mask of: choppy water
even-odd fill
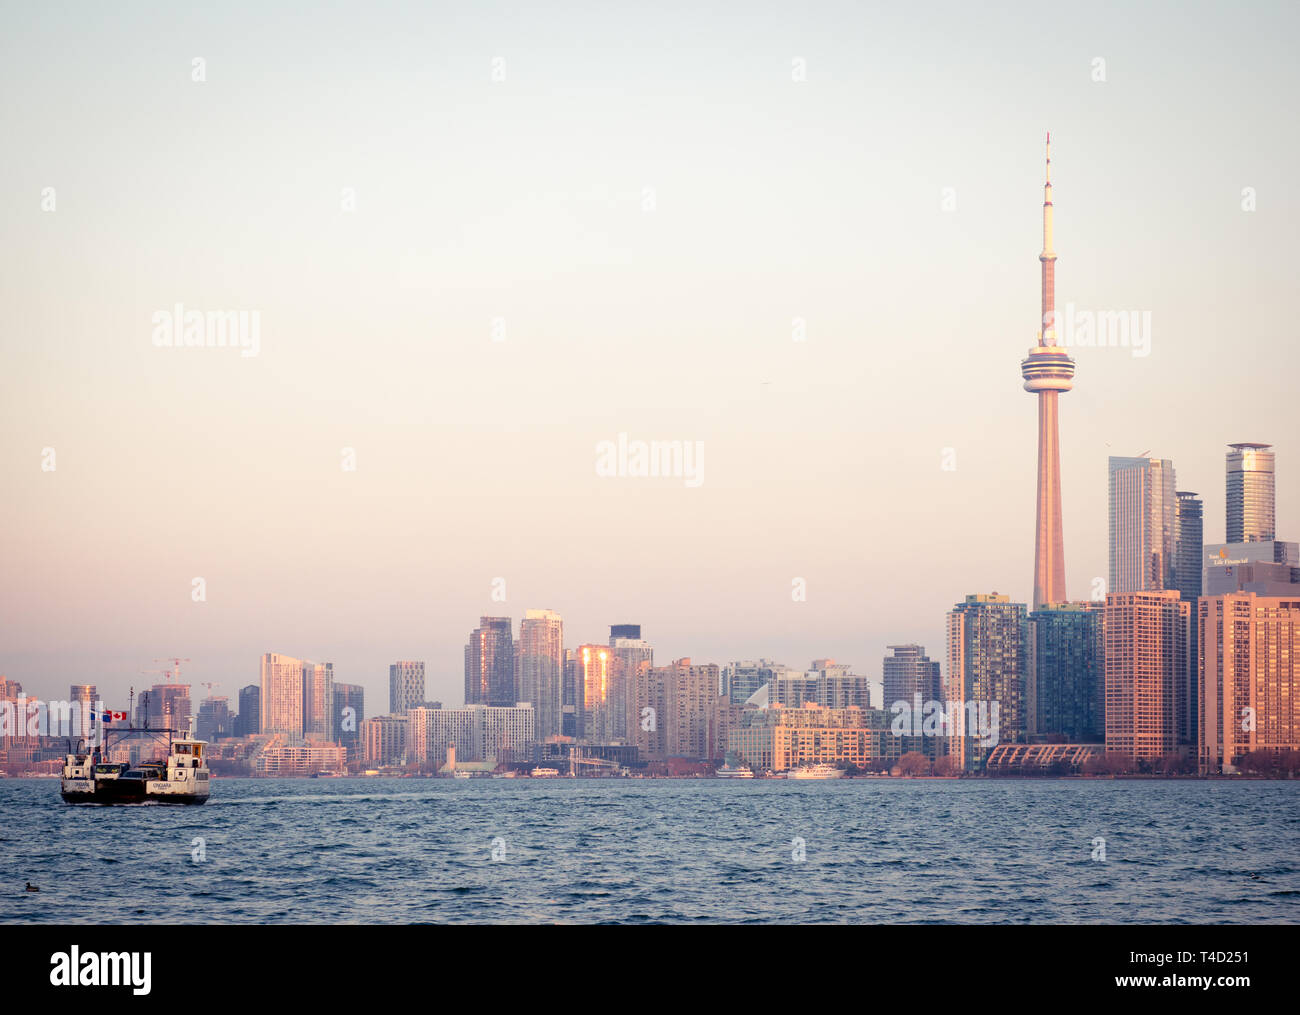
[[[60,801],[57,780],[0,780],[0,922],[392,923],[397,922],[1080,922],[1299,922],[1300,910],[1300,782],[968,781],[853,780],[840,782],[520,780],[214,780],[212,799],[203,807],[73,807]],[[1103,837],[1106,860],[1092,859]],[[206,859],[191,859],[201,838]]]

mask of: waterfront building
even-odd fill
[[[365,720],[361,724],[360,736],[364,762],[374,766],[391,766],[407,764],[407,732],[409,723],[408,715],[379,715]]]
[[[530,703],[535,710],[536,736],[542,740],[562,734],[564,697],[563,688],[565,654],[563,643],[563,622],[559,613],[544,609],[528,609],[521,623],[519,640],[516,644],[516,679],[518,686],[514,701]]]
[[[1086,601],[1044,605],[1028,615],[1028,679],[1026,687],[1026,714],[1028,739],[1061,738],[1070,743],[1101,743],[1105,736],[1105,664],[1103,630],[1104,602]]]
[[[1025,603],[1012,603],[1008,596],[996,593],[969,595],[947,615],[947,648],[948,662],[945,689],[946,705],[957,722],[948,724],[946,750],[961,770],[980,773],[988,755],[995,743],[1017,743],[1026,741],[1026,722],[1024,702],[1027,671],[1027,620]],[[995,715],[997,729],[994,737],[992,722]]]
[[[1186,659],[1190,606],[1173,588],[1107,596],[1104,616],[1105,690],[1105,751],[1146,761],[1175,753],[1178,746],[1178,715],[1184,707]]]
[[[1230,774],[1238,770],[1245,756],[1259,752],[1300,751],[1300,590],[1291,597],[1260,596],[1250,591],[1202,598],[1199,603],[1200,651],[1200,696],[1198,765],[1205,774]]]
[[[304,735],[317,737],[325,741],[334,741],[333,663],[308,663],[304,664],[303,681],[304,699]]]

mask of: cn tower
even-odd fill
[[[1041,272],[1042,325],[1036,346],[1031,348],[1021,366],[1025,389],[1038,397],[1038,443],[1037,506],[1033,600],[1034,610],[1046,604],[1066,601],[1060,478],[1060,463],[1058,425],[1058,395],[1071,389],[1075,366],[1064,348],[1057,346],[1055,305],[1052,186],[1050,176],[1050,136],[1048,132],[1046,178],[1043,211],[1043,249],[1040,255]]]

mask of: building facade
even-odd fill
[[[1028,615],[1028,679],[1026,687],[1026,711],[1028,740],[1059,738],[1068,744],[1101,743],[1105,736],[1105,665],[1103,629],[1104,602],[1085,601],[1046,605]]]
[[[1178,508],[1175,471],[1171,461],[1162,459],[1111,457],[1109,461],[1108,485],[1109,541],[1109,593],[1118,594],[1150,590],[1177,588],[1177,540]]]
[[[564,666],[563,621],[558,613],[544,609],[529,609],[521,622],[520,635],[516,647],[516,678],[518,686],[515,699],[517,703],[530,703],[535,711],[536,735],[539,741],[562,734]]]
[[[1275,498],[1274,453],[1269,444],[1251,443],[1230,444],[1226,457],[1226,542],[1232,543],[1265,542],[1275,540]]]
[[[480,704],[496,706],[512,706],[515,702],[514,649],[511,618],[507,617],[485,617],[480,618],[479,627],[470,633],[465,650],[465,704]]]
[[[426,699],[425,679],[425,666],[423,661],[406,660],[389,664],[389,712],[393,715],[402,715]]]
[[[1105,659],[1105,751],[1143,760],[1152,760],[1178,752],[1178,716],[1185,708],[1185,674],[1190,605],[1173,589],[1107,596],[1104,619]]]
[[[948,713],[959,721],[949,725],[946,747],[949,755],[963,771],[981,773],[988,755],[997,743],[1024,743],[1026,727],[1024,704],[1027,667],[1027,620],[1025,604],[1011,602],[1008,596],[993,593],[966,596],[947,616],[947,644],[948,664],[945,685]]]
[[[1204,774],[1228,774],[1237,771],[1243,757],[1254,752],[1300,751],[1300,593],[1293,597],[1267,597],[1247,592],[1203,597],[1199,602],[1200,654],[1200,708],[1198,766]]]

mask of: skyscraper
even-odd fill
[[[1042,317],[1037,346],[1031,348],[1021,366],[1025,390],[1038,396],[1038,443],[1035,560],[1033,603],[1035,609],[1044,603],[1066,601],[1059,453],[1058,398],[1060,393],[1071,389],[1075,366],[1065,349],[1057,345],[1054,291],[1053,207],[1050,174],[1050,137],[1048,133],[1046,178],[1043,211],[1043,249],[1040,255]]]
[[[615,665],[612,672],[611,706],[613,713],[612,738],[617,741],[632,742],[635,738],[633,731],[638,720],[634,709],[635,699],[634,687],[639,670],[653,666],[653,649],[646,640],[642,638],[640,625],[612,625],[610,643],[613,652]]]
[[[509,707],[515,704],[514,650],[512,632],[512,620],[508,617],[481,617],[479,627],[471,632],[465,650],[465,705],[481,704],[499,707]]]
[[[1177,546],[1178,507],[1175,489],[1175,470],[1170,460],[1111,456],[1108,462],[1109,568],[1108,591],[1113,594],[1125,594],[1139,591],[1173,589],[1177,587]]]
[[[261,725],[260,712],[260,699],[261,687],[256,684],[250,684],[240,689],[238,696],[238,714],[235,721],[234,736],[249,736],[259,734]]]
[[[1269,444],[1251,443],[1230,444],[1226,459],[1226,539],[1228,543],[1264,542],[1275,540],[1275,498],[1274,455]]]
[[[69,700],[73,707],[71,715],[73,727],[70,736],[75,737],[90,737],[93,715],[98,697],[97,687],[92,684],[73,684],[70,688]]]
[[[962,725],[948,729],[948,754],[964,771],[982,772],[987,758],[997,743],[1025,742],[1024,700],[1027,663],[1026,640],[1027,632],[1026,605],[1011,602],[1007,595],[992,594],[966,595],[964,602],[956,604],[947,617],[948,670],[946,680],[946,704],[961,711],[949,716]],[[989,737],[981,736],[976,722],[989,722]],[[991,722],[996,713],[996,736]]]
[[[259,733],[281,733],[292,739],[301,739],[304,732],[304,660],[275,653],[269,653],[262,656],[259,700],[261,715]]]
[[[613,696],[613,671],[616,664],[612,649],[606,646],[588,644],[579,646],[574,654],[577,682],[581,684],[581,700],[583,712],[581,731],[584,738],[597,743],[610,743],[614,738],[615,715]]]
[[[347,750],[346,758],[350,762],[360,758],[360,727],[365,718],[364,699],[364,690],[362,686],[348,683],[335,683],[333,688],[335,740]]]
[[[426,696],[425,685],[425,669],[423,661],[408,661],[390,663],[390,715],[403,715],[411,708],[423,702]]]
[[[1178,716],[1185,707],[1183,698],[1190,606],[1173,588],[1112,595],[1107,597],[1104,622],[1105,660],[1105,736],[1106,752],[1149,760],[1175,753],[1179,737]]]
[[[1176,491],[1177,502],[1176,523],[1176,540],[1175,587],[1185,599],[1193,603],[1202,594],[1203,558],[1204,541],[1203,532],[1203,503],[1194,492]]]
[[[1104,683],[1105,677],[1103,631],[1104,602],[1086,601],[1046,605],[1030,613],[1028,619],[1028,678],[1026,686],[1026,711],[1028,734],[1034,738],[1063,737],[1067,743],[1100,743],[1104,738]]]
[[[304,664],[303,684],[304,692],[304,734],[332,740],[334,736],[333,674],[332,663],[319,664],[308,662]]]
[[[564,656],[563,641],[563,623],[559,614],[545,609],[527,610],[521,623],[520,634],[516,647],[517,702],[529,702],[534,707],[536,739],[540,742],[562,733]]]
[[[1203,504],[1195,493],[1177,490],[1175,587],[1190,607],[1186,670],[1182,678],[1186,689],[1180,697],[1181,709],[1177,721],[1180,742],[1194,746],[1198,740],[1198,641],[1197,602],[1203,591]]]

